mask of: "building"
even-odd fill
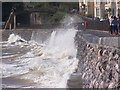
[[[96,0],[95,0],[94,5],[94,17],[105,18],[105,2],[103,2],[99,1],[99,2]]]
[[[120,16],[120,0],[117,0],[116,5],[117,10],[116,14],[118,15],[119,14]]]
[[[120,1],[118,0],[105,0],[103,3],[103,0],[94,0],[94,2],[87,2],[87,0],[81,0],[83,1],[79,0],[82,2],[79,2],[79,8],[80,14],[93,17],[97,17],[102,18],[100,19],[106,18],[112,15],[116,15],[114,16],[120,15]]]
[[[106,0],[105,7],[105,13],[107,17],[108,15],[108,17],[112,15],[116,15],[116,17],[118,13],[117,8],[118,7],[117,4],[117,0],[114,1],[110,0]]]
[[[94,2],[87,2],[87,0],[83,0],[83,1],[80,0],[79,5],[79,10],[80,14],[85,15],[87,15],[89,17],[94,17]]]

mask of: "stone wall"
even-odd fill
[[[47,33],[51,33],[53,31],[53,29],[16,29],[16,30],[0,30],[0,33],[1,33],[2,37],[1,39],[2,39],[2,41],[7,41],[8,40],[10,34],[14,33],[14,34],[18,35],[28,41],[31,40],[31,37],[32,37],[33,33],[36,33],[38,36],[41,33],[43,35],[39,36],[40,37],[43,38],[43,37],[46,37],[46,35],[48,35]],[[37,33],[39,33],[38,35]],[[43,36],[43,37],[40,36]],[[46,33],[46,32],[48,32]],[[43,33],[43,34],[42,33]],[[45,35],[44,35],[45,34]],[[36,36],[37,37],[37,36]]]
[[[2,41],[7,41],[9,37],[9,35],[13,33],[20,36],[26,40],[28,40],[28,42],[31,38],[31,37],[33,30],[29,30],[23,29],[21,30],[0,30],[0,31],[2,35]]]
[[[76,73],[77,77],[78,77],[79,74],[79,77],[82,81],[83,82],[83,86],[81,87],[88,88],[114,88],[120,86],[120,72],[119,68],[120,62],[120,48],[116,47],[108,46],[104,44],[96,43],[92,42],[92,44],[90,39],[90,41],[84,37],[84,35],[80,30],[76,35],[76,45],[78,49],[77,56],[77,57],[79,60],[78,68],[75,73]],[[81,85],[76,86],[78,87]],[[98,39],[99,41],[99,36]],[[112,42],[115,40],[111,41]]]

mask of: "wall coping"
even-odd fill
[[[82,31],[82,36],[84,39],[85,40],[89,43],[101,45],[106,46],[118,48],[120,48],[120,37],[119,37],[115,36],[117,37],[113,36],[114,37],[108,36],[98,36],[93,34],[89,32],[84,31],[86,32]]]

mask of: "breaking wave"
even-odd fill
[[[20,36],[12,34],[10,36],[8,39],[8,46],[9,46],[16,43],[17,41],[17,45],[21,47],[21,45],[25,48],[30,48],[30,51],[25,54],[19,55],[6,63],[3,62],[1,70],[2,70],[2,78],[14,78],[13,82],[16,82],[16,84],[10,84],[2,83],[2,87],[21,87],[19,88],[26,87],[45,88],[63,88],[67,87],[67,81],[72,73],[74,72],[77,67],[78,63],[78,59],[77,61],[76,56],[77,51],[75,47],[74,40],[75,35],[76,33],[76,29],[72,28],[68,29],[61,28],[57,29],[54,29],[52,33],[46,39],[43,43],[43,41],[39,43],[40,42],[35,41],[34,38],[38,38],[35,40],[37,40],[41,37],[32,35],[32,39],[31,41],[27,41],[20,37]],[[20,84],[20,82],[17,81],[19,80],[23,80],[25,81],[21,83],[25,83],[26,84]],[[27,84],[24,82],[28,82],[28,81],[32,82],[32,84]],[[23,44],[18,44],[21,43]]]

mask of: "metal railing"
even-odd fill
[[[83,20],[87,22],[87,26],[86,29],[90,29],[99,30],[109,30],[109,21],[107,19],[103,21],[98,20],[100,19],[96,19],[90,18],[92,19],[82,16],[80,16]]]

